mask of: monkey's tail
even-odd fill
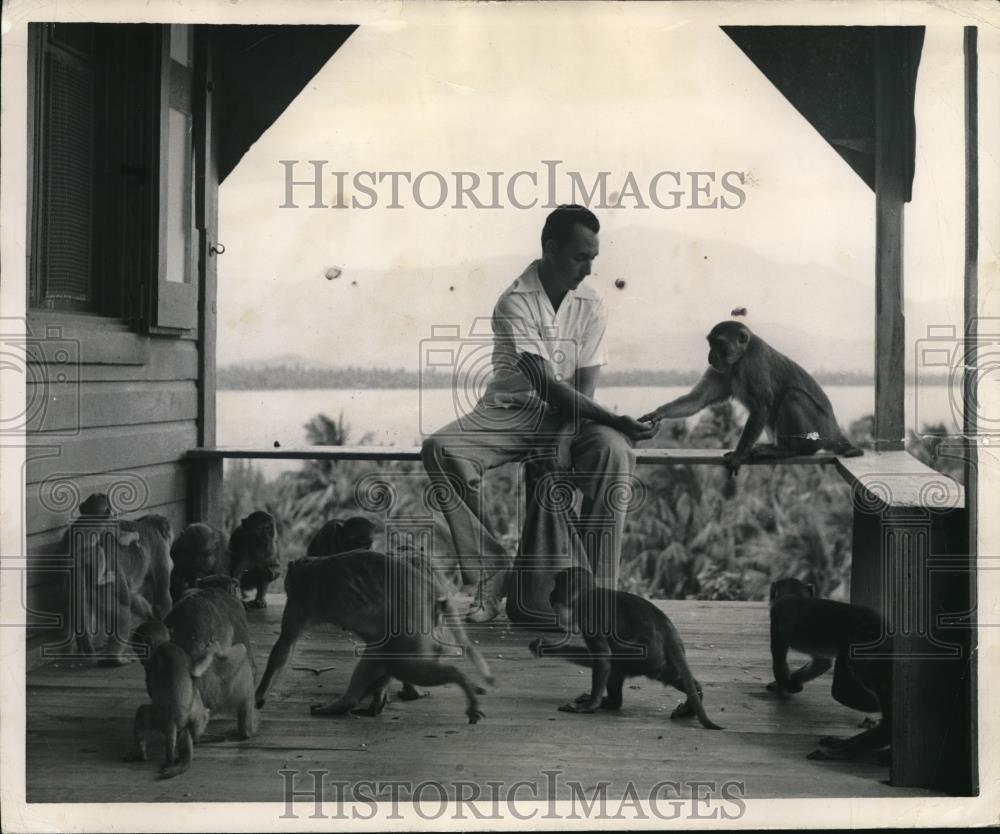
[[[472,644],[467,642],[465,647],[468,649],[471,660],[485,681],[491,685],[495,684],[495,679],[487,662],[482,656],[480,652]]]
[[[670,658],[674,666],[679,672],[689,699],[694,708],[695,714],[702,726],[711,730],[723,730],[724,728],[714,723],[705,712],[699,691],[698,685],[690,671],[684,651],[677,646],[671,653],[676,656]]]
[[[445,620],[452,635],[467,653],[469,657],[484,680],[491,685],[495,683],[495,678],[488,663],[468,637],[463,625],[461,619],[448,598],[439,601]]]

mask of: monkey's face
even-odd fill
[[[145,667],[158,647],[170,641],[170,635],[168,629],[161,621],[148,621],[138,625],[131,638],[132,642],[138,644],[137,654],[139,654],[141,663]]]
[[[219,572],[221,568],[221,559],[225,546],[225,539],[216,529],[204,524],[193,524],[186,528],[174,542],[171,548],[171,558],[175,565],[183,565],[184,569],[195,574],[205,575]]]
[[[373,543],[374,524],[366,518],[358,516],[349,518],[343,522],[343,526],[337,530],[335,552],[346,552],[351,550],[360,549],[371,550]]]
[[[724,345],[723,340],[710,337],[708,339],[710,346],[708,356],[708,364],[717,371],[724,372],[728,366],[725,360]]]
[[[84,516],[105,517],[110,517],[111,513],[110,505],[107,494],[101,493],[93,493],[79,505],[79,513]]]
[[[231,574],[235,577],[239,577],[248,570],[255,569],[265,572],[272,581],[277,579],[280,574],[280,562],[278,556],[275,525],[270,515],[263,512],[256,512],[246,518],[232,535],[229,544],[231,555]]]
[[[567,605],[553,605],[553,610],[556,616],[557,625],[560,630],[566,633],[577,634],[580,630],[571,610]]]
[[[717,336],[709,338],[709,346],[708,363],[714,369],[721,372],[727,372],[742,356],[744,347],[726,337]]]
[[[555,589],[550,596],[550,606],[556,617],[556,625],[562,632],[575,634],[579,632],[579,628],[571,606],[558,593]]]
[[[593,261],[599,255],[599,246],[598,235],[585,226],[579,223],[574,226],[571,239],[560,247],[554,240],[547,240],[542,254],[548,274],[555,283],[558,290],[565,291],[575,290],[586,277],[590,275]]]
[[[572,615],[568,602],[568,585],[566,571],[556,575],[556,582],[549,596],[549,604],[556,617],[556,624],[561,631],[572,632]]]
[[[199,548],[196,552],[193,560],[195,569],[198,574],[206,575],[218,572],[220,568],[217,545],[213,542],[206,542],[204,546]]]
[[[720,372],[726,372],[741,359],[750,342],[750,331],[740,323],[730,322],[725,322],[714,327],[707,337],[710,347],[708,357],[708,363],[714,369]]]
[[[555,584],[549,598],[550,606],[557,617],[557,622],[561,630],[574,634],[580,632],[580,618],[579,614],[580,600],[588,591],[593,589],[593,581],[592,576],[588,571],[575,566],[561,571],[555,578]]]

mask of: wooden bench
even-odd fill
[[[884,641],[864,651],[890,653],[894,658],[894,718],[891,781],[897,786],[934,788],[962,792],[973,782],[977,757],[975,701],[975,567],[969,555],[968,520],[963,486],[931,469],[905,451],[867,452],[859,458],[841,458],[829,453],[747,463],[752,466],[832,465],[851,488],[853,519],[851,601],[880,610],[888,622]],[[192,449],[186,456],[192,464],[193,517],[221,522],[223,460],[260,460],[397,461],[420,462],[419,447],[337,446],[270,448],[216,447]],[[724,465],[724,449],[648,449],[634,450],[637,465]]]

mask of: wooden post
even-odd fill
[[[903,308],[903,224],[904,204],[909,186],[901,160],[909,133],[911,115],[905,106],[907,79],[902,67],[905,54],[905,35],[888,27],[878,27],[875,43],[875,122],[876,264],[875,387],[874,441],[877,452],[904,449],[905,427],[904,397],[905,387],[905,324]]]
[[[189,521],[208,523],[220,529],[223,529],[224,513],[222,496],[223,492],[223,458],[206,457],[188,461],[189,493],[189,502],[188,507]]]
[[[196,156],[196,221],[199,233],[199,344],[198,356],[199,392],[198,397],[199,415],[198,438],[200,446],[214,446],[216,442],[216,403],[217,255],[214,251],[218,226],[218,184],[217,135],[213,102],[212,50],[210,27],[196,27],[197,61],[195,111],[198,146]]]
[[[195,199],[199,254],[198,343],[198,444],[205,448],[216,444],[216,342],[217,256],[213,250],[216,243],[218,220],[218,174],[217,133],[214,122],[211,27],[195,27],[196,57],[194,102],[196,174]],[[189,520],[206,522],[221,528],[223,524],[222,490],[223,486],[223,460],[207,458],[190,462],[191,503],[189,509]]]
[[[968,562],[967,513],[963,508],[938,514],[924,510],[904,514],[890,513],[885,520],[887,569],[897,574],[890,579],[896,594],[894,612],[903,619],[889,625],[895,656],[893,670],[894,703],[891,784],[902,787],[922,787],[968,795],[976,793],[974,682],[975,657],[970,649],[974,642],[968,585],[973,566]]]
[[[893,656],[893,719],[891,784],[902,787],[922,787],[969,795],[978,792],[976,728],[975,565],[968,509],[933,510],[922,504],[904,509],[890,506],[866,519],[855,505],[855,577],[865,577],[865,587],[852,587],[852,600],[870,605],[875,598],[886,620]],[[898,167],[906,114],[892,111],[895,85],[905,83],[906,43],[880,29],[876,60],[876,169],[877,219],[876,448],[883,450],[902,444],[903,414],[902,209],[907,187]],[[974,367],[975,303],[977,214],[975,32],[965,29],[966,106],[966,365]],[[967,456],[967,508],[974,508],[974,461]],[[964,414],[964,434],[975,435],[975,414]],[[966,403],[976,401],[968,397],[974,371],[966,371]],[[880,568],[874,572],[869,557],[877,555]]]
[[[978,413],[968,405],[977,402],[978,358],[975,348],[979,321],[978,296],[978,225],[979,221],[978,118],[978,83],[977,26],[966,26],[964,30],[965,125],[965,250],[964,309],[966,325],[963,426],[965,462],[965,489],[968,524],[968,549],[970,570],[966,573],[967,583],[964,590],[969,600],[968,642],[965,647],[970,656],[968,690],[964,705],[968,708],[969,734],[968,764],[970,793],[978,793],[978,679],[976,658],[978,654],[977,623],[977,583],[978,503]]]

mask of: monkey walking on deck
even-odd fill
[[[494,682],[487,663],[469,640],[448,599],[440,600],[438,585],[432,573],[411,560],[369,551],[352,551],[344,554],[296,560],[288,564],[285,582],[287,597],[279,638],[272,649],[256,695],[258,709],[264,705],[268,689],[288,661],[299,637],[310,624],[330,623],[356,633],[367,645],[351,677],[347,691],[335,702],[310,708],[313,715],[335,715],[349,712],[369,694],[372,702],[364,714],[377,715],[386,703],[385,689],[392,677],[425,687],[457,683],[466,694],[468,723],[477,723],[483,716],[476,695],[484,693],[455,666],[438,661],[445,641],[463,648],[488,684]],[[446,618],[442,625],[442,604]]]
[[[362,516],[353,516],[346,519],[330,519],[314,534],[307,547],[307,557],[313,558],[338,554],[354,550],[371,550],[374,542],[375,526],[370,520]]]
[[[375,524],[363,516],[354,516],[344,519],[330,519],[314,534],[307,547],[306,557],[313,558],[340,554],[355,550],[370,551],[373,547],[376,528]],[[399,699],[408,701],[420,699],[428,693],[417,690],[412,684],[403,681],[398,694]],[[365,714],[376,715],[382,706],[373,703]]]
[[[867,751],[885,748],[891,742],[892,700],[892,659],[885,657],[851,657],[851,647],[878,643],[885,633],[884,623],[877,612],[858,606],[814,597],[812,588],[795,579],[783,579],[772,583],[770,595],[771,649],[775,680],[766,688],[782,697],[802,691],[803,684],[823,674],[834,665],[832,692],[834,699],[848,707],[867,712],[881,712],[881,720],[875,726],[847,739],[824,737],[818,743],[829,749],[813,751],[809,759],[849,759]],[[810,655],[811,660],[794,672],[790,672],[787,661],[788,648]]]
[[[624,680],[628,677],[645,676],[684,692],[688,699],[672,711],[671,718],[696,716],[706,729],[722,729],[707,716],[701,701],[702,688],[690,673],[680,635],[665,614],[647,600],[624,592],[598,587],[589,571],[579,567],[570,567],[557,574],[549,603],[566,633],[580,631],[587,646],[569,646],[537,639],[528,644],[533,654],[561,657],[592,669],[592,690],[560,708],[562,712],[591,713],[599,709],[617,710],[622,706]]]
[[[708,406],[734,398],[748,410],[748,417],[736,449],[725,456],[727,466],[734,475],[741,465],[751,459],[777,459],[798,455],[809,455],[824,449],[845,457],[861,456],[863,452],[848,441],[838,426],[830,401],[815,379],[799,365],[769,345],[739,321],[725,321],[714,326],[707,337],[710,347],[708,358],[709,367],[701,379],[690,392],[639,418],[643,422],[690,417]],[[769,431],[774,443],[754,446],[765,428]]]

